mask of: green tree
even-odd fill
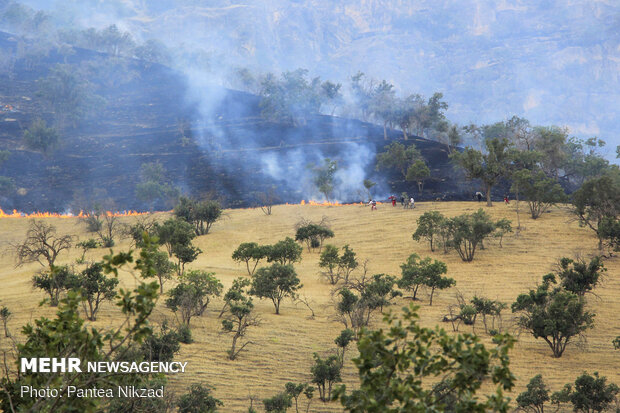
[[[315,364],[311,367],[312,379],[312,383],[317,384],[320,399],[324,402],[330,401],[332,398],[332,390],[334,384],[342,381],[341,376],[341,366],[337,356],[330,356],[326,359],[321,358],[317,353],[313,353]]]
[[[441,225],[445,218],[439,211],[427,211],[420,216],[417,221],[418,226],[412,236],[414,240],[418,241],[423,238],[427,239],[430,244],[431,251],[434,251],[433,241],[437,238]]]
[[[90,86],[87,81],[80,76],[78,72],[68,65],[58,64],[51,68],[48,77],[38,80],[39,88],[38,94],[54,113],[58,125],[61,130],[70,124],[75,126],[95,104],[100,98],[93,93]]]
[[[59,355],[92,361],[110,362],[122,360],[128,353],[123,350],[130,346],[140,345],[152,332],[148,320],[156,304],[158,287],[157,283],[140,283],[133,291],[121,289],[117,301],[118,306],[122,315],[118,325],[105,328],[101,328],[86,324],[84,319],[79,316],[80,296],[77,292],[71,291],[60,301],[55,317],[42,317],[22,327],[23,339],[17,345],[15,365],[19,370],[19,359],[24,358],[55,357]],[[59,394],[66,394],[69,385],[81,388],[106,388],[117,385],[134,385],[141,386],[151,375],[125,375],[91,372],[58,372],[46,374],[27,372],[16,374],[5,370],[0,381],[3,394],[0,398],[0,408],[5,411],[97,411],[104,407],[101,399],[97,398],[65,397],[61,398],[39,397],[22,397],[20,392],[21,386],[48,387],[58,389]],[[117,274],[119,268],[135,261],[132,253],[121,253],[104,257],[103,266],[105,274]],[[148,264],[143,258],[143,249],[132,270],[142,271]],[[155,247],[150,240],[146,248]]]
[[[296,295],[296,291],[300,289],[302,286],[292,265],[284,265],[276,263],[268,267],[264,267],[257,270],[252,280],[252,285],[250,294],[260,298],[268,298],[273,302],[276,314],[279,314],[281,300],[287,297],[294,299]]]
[[[332,160],[329,158],[325,158],[322,165],[312,167],[312,169],[314,176],[313,182],[319,192],[323,194],[327,202],[330,202],[330,196],[334,189],[334,182],[335,174],[338,168],[338,164],[336,160]]]
[[[602,249],[604,238],[601,230],[605,227],[600,225],[606,220],[610,219],[615,220],[620,214],[620,173],[609,173],[601,177],[592,179],[584,183],[578,190],[573,193],[573,204],[575,207],[575,213],[578,217],[581,225],[586,226],[593,230],[597,235],[599,242],[599,249]]]
[[[223,212],[221,206],[218,202],[210,200],[202,201],[196,201],[182,196],[173,211],[175,216],[193,225],[198,236],[207,234],[215,222],[220,219]]]
[[[402,277],[398,280],[397,284],[399,288],[411,291],[413,292],[413,298],[415,301],[419,286],[426,286],[431,288],[431,292],[430,305],[432,305],[432,299],[435,288],[444,289],[456,284],[453,279],[440,276],[447,273],[447,265],[440,261],[434,260],[434,263],[429,256],[421,261],[420,256],[414,253],[409,256],[406,263],[401,265]]]
[[[473,320],[472,325],[478,315],[482,316],[485,332],[489,332],[487,321],[487,317],[491,317],[493,321],[492,322],[491,331],[495,331],[495,319],[501,316],[502,311],[508,307],[505,303],[499,301],[493,300],[483,297],[474,296],[471,300],[471,307],[473,307],[475,311]]]
[[[169,256],[172,257],[174,251],[174,247],[178,245],[186,246],[191,244],[191,242],[196,236],[192,226],[183,220],[170,218],[156,228],[158,241],[160,244],[165,246]]]
[[[423,186],[424,182],[430,175],[430,170],[427,165],[423,158],[419,158],[414,161],[407,170],[406,179],[408,181],[415,181],[418,186],[419,192],[422,193]]]
[[[494,232],[496,228],[495,224],[491,220],[489,216],[481,208],[477,212],[470,214],[464,214],[449,219],[450,224],[449,229],[450,244],[455,248],[463,261],[468,262],[473,260],[477,247],[482,244],[483,240]]]
[[[11,318],[12,314],[8,307],[4,306],[0,309],[0,319],[2,320],[4,331],[5,337],[7,338],[10,336],[8,328],[8,320]]]
[[[372,98],[370,101],[369,111],[373,113],[374,117],[383,122],[384,139],[387,140],[387,126],[394,121],[394,115],[396,102],[394,86],[383,79],[372,91]]]
[[[286,394],[290,397],[295,400],[295,407],[296,413],[299,413],[299,397],[303,392],[308,400],[308,404],[307,408],[309,409],[310,400],[312,399],[313,388],[307,384],[301,383],[296,384],[292,382],[287,382],[285,385],[285,390]]]
[[[559,178],[559,171],[565,164],[567,159],[566,144],[568,133],[567,129],[555,126],[549,127],[538,127],[534,129],[535,138],[533,142],[534,147],[533,149],[539,152],[543,155],[542,160],[542,168],[547,175],[552,177]]]
[[[163,287],[166,281],[172,278],[175,268],[175,264],[169,260],[166,252],[156,251],[151,258],[152,260],[152,272],[147,274],[141,274],[143,278],[157,277],[160,287],[160,294],[163,294]]]
[[[413,143],[407,147],[399,142],[394,142],[384,148],[384,152],[377,154],[377,170],[388,169],[395,169],[402,175],[403,179],[406,179],[409,168],[413,165],[416,160],[421,160],[424,162],[419,151]]]
[[[602,219],[598,226],[598,235],[603,239],[603,244],[607,246],[611,250],[616,251],[620,251],[620,219],[616,219],[608,217]]]
[[[560,259],[557,274],[560,280],[560,284],[564,289],[577,295],[583,297],[585,293],[590,292],[599,284],[601,276],[606,271],[601,258],[597,256],[591,259],[589,263],[582,259],[573,260],[565,257]]]
[[[232,334],[232,338],[231,349],[227,351],[229,360],[235,360],[248,344],[252,344],[251,340],[243,343],[238,347],[238,340],[246,335],[247,331],[250,327],[259,325],[260,321],[257,316],[253,313],[254,306],[251,299],[243,295],[242,290],[238,290],[236,295],[228,301],[227,310],[228,314],[222,322],[222,330],[223,332]]]
[[[264,407],[266,412],[281,413],[286,413],[287,409],[292,406],[292,400],[291,395],[286,392],[282,392],[270,398],[264,399],[263,400]]]
[[[175,264],[177,271],[177,275],[180,276],[184,274],[186,264],[195,261],[198,256],[203,251],[191,244],[186,245],[184,244],[175,244],[172,249],[173,254],[177,260],[177,263]]]
[[[28,129],[25,130],[23,136],[24,145],[30,150],[39,151],[45,155],[49,155],[56,149],[57,149],[60,143],[60,137],[57,131],[52,127],[48,127],[45,121],[41,119],[35,119]]]
[[[448,406],[436,387],[431,387],[427,381],[442,376],[446,392],[454,395],[452,408],[456,411],[481,412],[492,411],[507,412],[509,405],[502,392],[511,390],[514,385],[515,377],[510,373],[508,352],[515,340],[508,335],[496,335],[493,340],[496,346],[490,350],[480,343],[479,337],[469,334],[449,335],[444,330],[424,328],[418,324],[417,307],[404,308],[404,322],[396,319],[391,314],[384,317],[390,329],[366,330],[362,332],[357,344],[360,356],[352,360],[359,371],[360,383],[359,389],[347,394],[345,386],[338,388],[334,395],[348,412],[417,412],[444,411]],[[487,397],[485,402],[475,395],[487,377],[497,386],[495,393]]]
[[[269,250],[269,248],[265,246],[261,246],[255,242],[248,242],[244,243],[241,243],[238,248],[234,251],[232,255],[232,259],[237,262],[245,262],[247,269],[249,275],[252,276],[261,260],[267,257]],[[250,261],[254,262],[252,268],[250,268]]]
[[[194,270],[180,276],[180,283],[168,292],[169,297],[166,301],[166,306],[175,312],[179,311],[183,323],[189,327],[192,316],[201,316],[207,308],[212,298],[220,296],[223,288],[222,284],[218,279],[214,277],[214,273],[210,273],[199,270]]]
[[[339,253],[339,249],[331,244],[327,244],[321,253],[319,261],[319,267],[325,269],[323,273],[332,285],[334,285],[339,281],[340,277],[338,270],[339,265],[340,261]]]
[[[352,280],[343,288],[338,291],[339,300],[336,305],[336,309],[340,320],[344,325],[346,329],[351,328],[357,335],[361,329],[369,324],[372,314],[377,310],[382,311],[384,306],[390,305],[389,300],[394,298],[400,294],[393,289],[396,281],[393,277],[383,274],[376,274],[367,278],[365,272],[360,278]]]
[[[180,343],[178,334],[174,330],[170,330],[166,321],[160,327],[160,333],[154,333],[145,339],[140,348],[145,360],[152,362],[169,362],[173,360],[175,354],[180,351]]]
[[[49,297],[50,306],[58,306],[60,294],[64,291],[70,290],[74,284],[75,274],[66,266],[52,267],[52,271],[43,271],[37,274],[32,277],[32,283],[33,287],[40,289],[47,293]]]
[[[366,179],[363,181],[363,185],[366,190],[368,200],[372,199],[372,195],[371,190],[376,184],[376,182],[374,182],[368,179]]]
[[[212,395],[213,387],[211,386],[199,384],[192,384],[190,387],[189,392],[180,396],[177,405],[179,413],[213,413],[217,412],[218,406],[223,406],[223,403]]]
[[[487,206],[492,206],[491,195],[491,190],[500,180],[508,175],[509,157],[510,142],[506,139],[492,138],[487,138],[485,141],[485,153],[469,147],[463,152],[456,152],[451,155],[456,164],[465,170],[468,179],[480,179],[485,186],[486,190]]]
[[[518,406],[526,411],[530,411],[536,413],[544,413],[544,404],[550,400],[549,391],[543,380],[542,375],[538,374],[531,379],[527,386],[527,390],[519,394],[516,399]]]
[[[161,208],[168,208],[176,203],[179,196],[179,189],[173,186],[167,176],[167,172],[160,161],[142,163],[140,170],[140,181],[136,184],[135,191],[136,198],[148,204],[150,209]]]
[[[287,265],[291,265],[297,262],[301,261],[302,247],[295,242],[292,238],[286,236],[285,240],[278,241],[276,244],[266,247],[265,248],[267,258],[267,262],[274,262],[283,266]]]
[[[607,378],[599,376],[597,371],[591,376],[585,372],[574,381],[574,390],[570,384],[566,384],[562,391],[553,393],[552,398],[557,404],[569,402],[573,405],[573,410],[576,412],[590,413],[601,412],[608,409],[612,403],[616,400],[616,396],[620,391],[619,387],[613,383],[607,384]]]
[[[335,285],[342,278],[348,284],[350,273],[360,265],[356,258],[356,253],[346,245],[343,248],[342,255],[339,255],[339,250],[337,247],[328,244],[321,253],[319,261],[319,267],[327,270],[323,273],[332,285]]]
[[[299,226],[296,231],[295,240],[306,244],[309,252],[310,252],[312,248],[319,248],[319,252],[321,251],[323,243],[325,239],[334,237],[334,232],[327,227],[319,224],[310,223],[308,224]]]
[[[341,368],[344,364],[344,360],[345,360],[344,356],[347,348],[349,344],[353,341],[355,337],[355,333],[350,329],[342,330],[340,334],[334,341],[337,346],[337,356],[340,362]]]
[[[118,278],[108,278],[103,273],[103,266],[100,262],[89,265],[79,274],[75,278],[74,288],[78,288],[84,299],[84,307],[87,318],[92,321],[96,321],[96,316],[100,306],[105,301],[110,301],[116,297],[116,288],[119,282]]]
[[[247,292],[246,291],[251,284],[251,280],[243,277],[239,277],[234,280],[231,287],[227,291],[224,295],[224,304],[218,317],[219,319],[228,309],[230,303],[238,300],[242,300]]]
[[[528,203],[532,219],[537,219],[552,206],[558,203],[565,201],[567,198],[562,187],[558,184],[556,180],[547,177],[543,171],[539,171],[535,172],[527,170],[523,170],[518,174],[513,175],[513,189],[518,188],[519,192]]]
[[[496,228],[494,233],[493,236],[499,238],[499,245],[502,249],[502,245],[503,237],[508,233],[514,232],[512,230],[511,221],[505,218],[502,218],[494,223]]]
[[[520,294],[512,305],[512,312],[521,312],[518,324],[536,338],[543,338],[553,352],[553,357],[560,358],[572,339],[582,334],[588,329],[593,327],[594,314],[585,310],[585,301],[577,295],[561,288],[552,288],[551,284],[555,283],[554,277],[546,276],[536,290],[531,290],[526,294]]]
[[[260,102],[261,116],[271,121],[287,123],[297,126],[305,124],[309,115],[319,113],[322,104],[328,101],[334,101],[338,96],[339,85],[335,85],[330,82],[321,82],[320,78],[307,79],[308,70],[302,69],[284,72],[279,79],[272,74],[265,75],[260,83]]]

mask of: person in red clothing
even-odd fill
[[[509,202],[508,195],[504,195],[504,200],[505,204],[509,204]]]
[[[387,199],[391,200],[392,206],[395,207],[396,205],[396,197],[392,195]]]

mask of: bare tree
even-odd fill
[[[37,262],[45,267],[45,261],[52,272],[57,258],[61,251],[71,248],[73,239],[72,235],[56,236],[56,227],[46,224],[44,221],[32,220],[26,235],[26,239],[21,243],[12,246],[16,255],[16,268],[26,263]]]
[[[103,219],[101,223],[101,227],[96,231],[100,238],[102,243],[103,247],[112,247],[115,243],[114,238],[118,236],[122,235],[122,230],[121,223],[119,217],[115,215],[111,212],[105,212],[100,215]]]
[[[270,187],[267,191],[255,193],[260,205],[261,210],[267,215],[271,215],[273,205],[280,200],[276,193],[274,188]]]

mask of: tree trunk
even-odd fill
[[[516,196],[516,209],[518,225],[517,228],[518,232],[521,228],[520,222],[519,205],[519,191],[517,187]]]
[[[491,207],[492,205],[491,194],[491,190],[492,186],[487,184],[487,190],[486,194],[487,202],[487,206]]]
[[[384,132],[384,140],[385,140],[389,139],[387,137],[387,122],[384,122],[383,128]]]
[[[230,360],[234,360],[236,355],[235,354],[236,344],[238,337],[236,333],[233,337],[231,349],[229,354],[229,358]]]

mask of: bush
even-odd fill
[[[282,392],[270,398],[263,400],[266,412],[281,413],[285,413],[292,404],[292,399],[290,395],[285,392]]]
[[[193,343],[192,333],[190,328],[189,326],[185,324],[181,324],[177,329],[176,333],[180,342],[184,344],[189,344]]]
[[[494,232],[496,228],[495,224],[491,220],[489,216],[481,208],[473,214],[465,214],[452,218],[448,220],[450,241],[451,246],[455,248],[463,261],[468,262],[473,261],[477,247],[482,244],[483,240]]]
[[[314,248],[319,248],[319,253],[325,239],[334,237],[333,231],[325,226],[317,224],[310,223],[299,227],[296,232],[295,241],[298,241],[302,243],[305,243],[309,251]]]
[[[516,400],[519,407],[527,411],[531,411],[535,413],[544,413],[544,403],[550,400],[549,391],[543,382],[542,375],[538,374],[532,378],[527,386],[527,390],[524,392],[518,395]]]
[[[302,247],[296,244],[296,243],[291,237],[286,237],[285,240],[279,241],[275,244],[265,248],[268,262],[275,262],[281,265],[291,265],[294,263],[301,261]]]
[[[552,288],[551,284],[555,282],[554,276],[544,276],[542,284],[535,290],[531,290],[526,294],[518,295],[516,302],[512,304],[512,311],[523,313],[519,319],[519,325],[528,331],[536,338],[543,338],[552,350],[553,356],[557,358],[561,357],[566,347],[572,339],[593,327],[594,314],[585,310],[585,300],[581,297],[560,287]]]
[[[281,314],[279,312],[281,300],[286,297],[295,298],[295,292],[301,288],[302,286],[292,265],[283,265],[275,263],[269,267],[264,267],[257,270],[253,278],[250,294],[260,298],[266,298],[271,299],[274,305],[276,314]]]
[[[330,401],[332,397],[332,390],[334,384],[342,381],[341,376],[341,365],[337,356],[331,356],[326,359],[322,359],[317,353],[314,353],[315,364],[311,368],[312,378],[312,382],[316,384],[319,390],[319,397],[324,402]]]
[[[53,267],[51,271],[42,272],[33,276],[32,281],[33,286],[46,292],[49,296],[51,306],[56,306],[58,305],[61,292],[71,289],[75,284],[75,274],[66,266],[61,266],[59,267]]]
[[[442,329],[423,328],[419,325],[416,307],[405,308],[403,320],[396,320],[391,314],[384,317],[388,326],[375,330],[363,330],[357,344],[359,356],[352,360],[358,370],[360,382],[358,389],[347,394],[345,386],[338,387],[335,394],[347,412],[415,412],[445,411],[448,407],[456,411],[470,412],[497,411],[508,411],[508,401],[503,395],[503,391],[509,391],[514,387],[515,377],[510,373],[508,352],[515,340],[507,334],[494,337],[494,347],[488,350],[477,336],[469,334],[450,335]],[[483,401],[477,393],[485,382],[490,378],[495,386],[495,391]],[[437,395],[431,386],[438,377],[443,377],[443,394],[453,395],[449,400]]]
[[[174,331],[168,328],[167,322],[164,322],[161,327],[159,334],[155,333],[146,339],[141,346],[141,350],[144,356],[144,359],[151,362],[169,362],[173,360],[175,354],[179,352],[180,348],[180,343],[179,335]]]
[[[201,384],[191,384],[189,393],[180,396],[177,405],[179,409],[179,413],[210,413],[217,412],[218,406],[223,406],[222,402],[211,395],[213,387],[209,386],[204,386]]]
[[[413,240],[418,241],[423,238],[429,240],[431,251],[434,251],[434,242],[437,238],[439,234],[442,223],[445,221],[445,217],[438,211],[428,211],[420,216],[417,221],[418,226],[412,236]]]
[[[557,404],[570,402],[573,406],[574,412],[601,412],[605,410],[616,400],[616,396],[620,390],[618,386],[613,383],[607,384],[606,376],[600,377],[596,371],[593,376],[584,373],[575,380],[574,387],[574,391],[570,384],[566,384],[561,392],[555,392],[552,396],[552,401]]]
[[[58,146],[60,142],[60,138],[56,129],[47,126],[46,122],[41,119],[36,119],[24,133],[23,138],[25,146],[29,149],[41,152],[46,155],[51,154]]]

